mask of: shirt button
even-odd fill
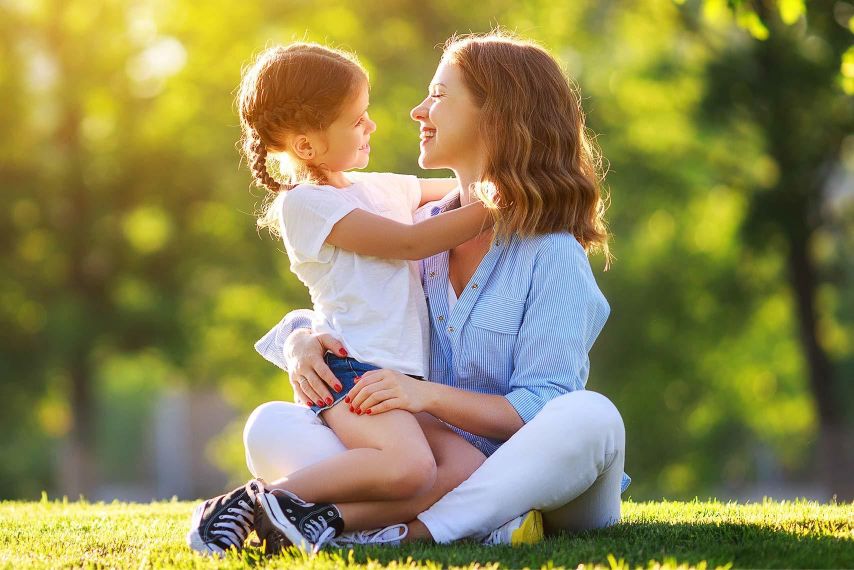
[[[478,284],[476,283],[474,283],[471,287],[472,289],[476,289],[478,288]]]
[[[455,329],[453,328],[455,327],[448,327],[448,329],[447,329],[449,333],[453,333]]]
[[[434,277],[436,276],[436,272],[435,271],[431,271],[429,274],[430,277]]]
[[[444,316],[440,315],[439,317],[438,315],[438,320],[440,321],[444,321]]]

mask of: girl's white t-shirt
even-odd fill
[[[429,356],[429,328],[428,313],[417,261],[395,260],[361,255],[324,243],[336,222],[355,209],[362,209],[402,223],[412,224],[414,212],[422,198],[417,177],[387,173],[347,172],[346,176],[354,184],[340,189],[332,186],[303,184],[280,194],[274,207],[278,208],[281,232],[292,270],[309,290],[313,304],[315,332],[330,333],[343,343],[350,356],[362,362],[419,376],[426,376]]]

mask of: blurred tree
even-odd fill
[[[820,306],[819,293],[824,285],[835,290],[843,285],[832,265],[842,260],[822,261],[818,242],[831,236],[833,225],[852,225],[851,219],[837,218],[828,204],[831,181],[840,169],[845,138],[854,132],[854,101],[845,91],[841,71],[845,52],[851,48],[854,6],[845,2],[818,0],[811,2],[807,11],[803,2],[753,1],[733,2],[736,16],[749,31],[752,39],[717,33],[697,22],[698,8],[684,11],[690,27],[703,32],[715,55],[708,65],[708,79],[701,118],[718,125],[749,124],[760,136],[770,173],[764,183],[744,188],[749,201],[748,213],[742,224],[745,247],[759,252],[784,251],[787,277],[794,298],[800,343],[819,420],[819,478],[844,501],[854,499],[854,427],[845,415],[853,403],[843,387],[842,358],[834,362],[827,349],[832,342],[822,330],[822,321],[835,321],[830,308]]]

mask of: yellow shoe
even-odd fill
[[[482,543],[488,545],[511,544],[509,545],[535,544],[541,542],[544,537],[544,531],[542,513],[537,510],[531,510],[501,526],[490,534]]]

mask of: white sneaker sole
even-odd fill
[[[210,545],[203,541],[199,532],[199,528],[206,504],[206,500],[195,507],[191,520],[191,528],[186,537],[188,546],[195,551],[204,555],[222,557],[226,554],[222,549],[214,545]]]
[[[268,518],[269,522],[289,540],[294,545],[307,554],[312,554],[314,550],[314,545],[310,543],[288,519],[283,512],[275,496],[270,493],[264,493],[259,495],[258,499]]]

